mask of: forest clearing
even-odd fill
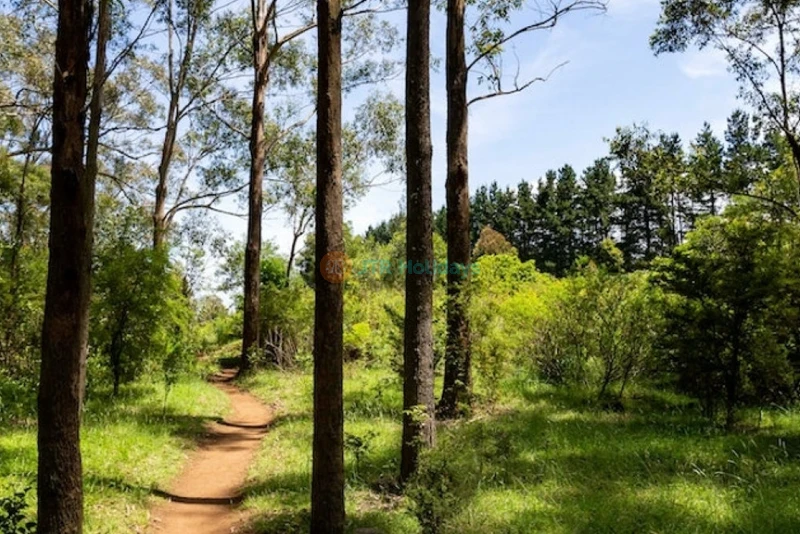
[[[791,533],[800,531],[800,4],[795,0],[407,0],[132,0],[0,0],[0,448],[0,534],[268,534]]]

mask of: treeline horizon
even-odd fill
[[[744,111],[736,110],[730,116],[721,140],[707,122],[690,142],[684,143],[677,133],[668,133],[639,124],[617,128],[614,137],[607,139],[609,152],[578,173],[570,163],[547,171],[539,179],[524,179],[516,186],[501,187],[496,180],[478,187],[470,198],[470,240],[473,247],[477,244],[482,230],[488,227],[502,234],[516,250],[522,261],[534,260],[539,270],[564,277],[581,257],[608,264],[608,245],[612,243],[622,251],[625,270],[646,268],[653,259],[667,254],[682,243],[701,217],[720,215],[733,197],[749,198],[763,203],[779,219],[797,217],[795,210],[778,189],[765,191],[757,186],[759,180],[787,164],[785,142],[779,132],[768,129]],[[387,244],[406,216],[401,212],[367,229],[363,235]],[[434,211],[434,230],[446,240],[446,206]]]

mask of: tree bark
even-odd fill
[[[448,264],[447,293],[447,334],[444,384],[439,409],[442,417],[454,417],[470,406],[471,400],[470,328],[468,319],[470,262],[470,226],[468,176],[468,132],[467,71],[465,52],[464,18],[465,12],[465,0],[448,0],[447,9],[446,78],[448,104],[447,115],[447,174],[446,185]]]
[[[340,534],[344,532],[345,513],[344,498],[343,396],[343,297],[341,280],[328,281],[323,275],[322,260],[326,254],[335,253],[343,254],[342,120],[341,41],[342,10],[340,0],[318,0],[318,55],[317,152],[316,237],[314,357],[314,422],[311,521],[311,534]]]
[[[406,278],[404,341],[404,409],[400,476],[404,482],[417,470],[421,448],[433,445],[435,432],[433,366],[433,271],[434,267],[432,213],[432,150],[430,124],[430,2],[426,0],[410,0],[408,8],[406,90],[407,213],[406,244],[407,261],[413,266],[420,263],[425,266],[425,272],[407,271]]]
[[[254,95],[253,93],[250,143],[251,163],[249,187],[249,203],[247,241],[245,253],[243,336],[241,359],[241,371],[247,371],[251,365],[250,355],[260,346],[260,275],[263,196],[263,178],[267,147],[265,141],[264,123],[265,119],[265,98],[268,81],[268,72],[267,13],[265,0],[258,0],[253,5],[253,24],[254,28],[253,43]]]
[[[59,0],[53,92],[53,138],[51,171],[49,254],[48,273],[42,334],[40,385],[38,400],[38,534],[78,534],[82,531],[83,509],[82,472],[80,445],[80,417],[88,336],[88,320],[94,199],[94,182],[86,176],[84,162],[85,108],[88,94],[87,79],[91,22],[91,3],[87,0]]]
[[[199,25],[196,14],[191,9],[187,7],[186,16],[188,20],[186,34],[177,74],[174,71],[173,57],[174,53],[173,36],[174,32],[173,13],[173,0],[167,0],[168,52],[168,72],[169,98],[167,120],[161,156],[158,169],[158,181],[155,193],[155,201],[153,215],[153,249],[162,248],[165,242],[170,221],[166,209],[167,198],[169,191],[169,171],[174,153],[178,132],[178,126],[183,116],[180,109],[180,100],[187,78],[194,54],[194,47]]]
[[[103,101],[103,91],[106,75],[107,44],[110,38],[111,28],[111,21],[110,0],[98,0],[98,28],[95,58],[95,67],[92,82],[92,90],[90,104],[90,114],[87,139],[86,172],[87,179],[96,182],[99,162],[98,157]]]

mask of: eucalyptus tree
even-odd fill
[[[51,7],[39,4],[23,5],[12,4],[15,10],[0,14],[0,33],[4,46],[0,54],[0,71],[3,80],[0,84],[0,132],[4,149],[3,157],[14,160],[21,165],[15,211],[16,222],[11,243],[11,255],[9,263],[9,274],[13,285],[18,277],[18,258],[26,240],[25,219],[28,179],[34,167],[43,162],[43,157],[49,149],[52,100],[53,43],[55,39],[55,12]]]
[[[161,4],[159,15],[166,32],[166,54],[158,61],[166,67],[155,71],[155,80],[164,93],[166,104],[166,115],[163,125],[163,139],[160,144],[153,212],[153,248],[163,247],[169,229],[176,215],[184,209],[211,208],[220,195],[212,172],[201,175],[201,191],[192,190],[192,183],[199,166],[224,146],[226,131],[217,121],[212,121],[223,107],[234,99],[234,91],[224,84],[232,76],[234,54],[240,44],[237,39],[220,39],[217,30],[236,23],[228,12],[217,13],[213,0],[201,0],[186,2],[167,1]],[[171,172],[177,155],[182,165],[181,173]],[[206,128],[193,128],[195,121]],[[186,131],[181,131],[188,123],[191,127]],[[171,199],[172,207],[166,206]],[[227,176],[223,171],[218,175]]]
[[[408,7],[406,69],[406,123],[407,213],[411,214],[406,223],[406,255],[409,262],[426,265],[426,269],[420,273],[410,270],[406,272],[404,347],[403,429],[400,474],[402,480],[407,480],[417,469],[421,448],[433,445],[435,433],[433,322],[433,273],[430,267],[434,264],[433,241],[432,185],[432,147],[430,125],[430,2],[426,0],[411,0]]]
[[[250,110],[250,129],[247,138],[249,143],[248,220],[245,259],[242,369],[250,365],[250,355],[259,345],[259,324],[261,240],[264,196],[264,175],[278,159],[277,165],[290,178],[283,190],[293,194],[282,202],[292,220],[293,236],[292,254],[287,269],[289,274],[297,242],[307,230],[313,219],[308,186],[296,180],[304,171],[285,170],[304,155],[280,149],[282,145],[313,118],[313,105],[309,114],[308,103],[313,100],[313,83],[314,57],[306,48],[306,34],[317,26],[312,2],[280,2],[276,0],[254,0],[251,4],[248,24],[251,44],[248,55],[253,73],[252,102]],[[351,45],[345,53],[345,63],[356,67],[347,80],[357,86],[381,74],[380,69],[368,64],[362,51],[371,44],[378,44],[377,50],[393,46],[392,31],[376,31],[375,10],[361,2],[351,10],[343,10],[343,16],[364,15],[357,31],[344,38],[352,43],[359,41],[359,46]],[[293,90],[299,95],[293,98],[285,94]]]
[[[445,376],[439,410],[444,416],[451,417],[464,413],[471,403],[470,327],[468,319],[469,299],[470,229],[468,167],[468,107],[479,102],[524,91],[535,83],[546,81],[550,75],[521,79],[519,66],[511,77],[504,71],[504,57],[515,41],[527,34],[551,29],[565,16],[573,12],[605,10],[605,0],[507,0],[471,4],[470,19],[475,21],[466,26],[468,1],[464,0],[447,0],[446,82],[448,103],[447,120],[447,177],[446,184],[448,263],[447,304],[447,348],[445,362]],[[468,98],[468,84],[471,74],[475,79],[476,85],[485,87],[484,93]],[[467,43],[467,29],[471,40]]]
[[[694,45],[701,49],[712,48],[723,53],[730,69],[740,83],[740,96],[753,107],[759,117],[773,129],[781,132],[789,146],[796,171],[796,180],[800,181],[800,93],[797,76],[800,71],[800,6],[798,2],[782,0],[664,0],[658,25],[651,38],[651,46],[656,53],[681,52]],[[800,187],[796,187],[796,202],[800,202]]]
[[[339,277],[344,249],[343,226],[342,148],[342,7],[339,0],[319,0],[317,5],[318,35],[317,158],[315,273],[314,366],[314,420],[311,513],[311,534],[343,534],[345,524],[344,480],[343,397],[343,279]],[[322,263],[326,255],[329,259],[330,271]]]
[[[41,305],[32,306],[24,313],[23,299],[40,303],[43,268],[31,269],[35,257],[40,264],[45,257],[45,240],[37,236],[45,225],[46,192],[43,166],[50,142],[52,99],[53,42],[55,38],[55,9],[34,3],[28,9],[10,9],[0,14],[0,38],[4,44],[0,52],[0,159],[3,167],[2,203],[9,214],[1,234],[6,245],[0,257],[3,273],[0,279],[8,280],[0,290],[0,321],[2,332],[0,339],[0,356],[10,370],[27,367],[26,345],[39,344],[38,334],[41,318]]]
[[[375,90],[356,108],[353,119],[343,124],[343,202],[346,209],[357,201],[372,187],[394,181],[403,169],[403,139],[402,124],[404,107],[393,94]],[[291,274],[301,238],[313,229],[315,206],[315,133],[309,128],[299,128],[285,134],[280,142],[270,150],[267,160],[267,195],[285,214],[291,226],[292,238],[287,266],[287,278]]]
[[[44,534],[79,534],[82,530],[83,508],[82,469],[80,446],[80,422],[87,343],[94,203],[94,183],[86,173],[84,154],[86,103],[88,95],[89,47],[92,22],[92,6],[88,0],[60,0],[58,4],[58,21],[53,75],[52,128],[49,259],[44,320],[42,328],[41,364],[38,406],[38,474],[37,493],[38,519],[37,532]]]

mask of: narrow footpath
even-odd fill
[[[270,424],[272,417],[272,411],[255,397],[237,388],[232,382],[236,374],[236,369],[228,369],[221,372],[212,379],[213,383],[229,397],[232,409],[231,414],[225,419],[210,426],[208,433],[201,441],[197,450],[192,453],[183,471],[167,491],[155,493],[168,500],[159,503],[151,510],[149,526],[147,532],[151,534],[229,534],[243,527],[243,514],[237,510],[248,469]]]

